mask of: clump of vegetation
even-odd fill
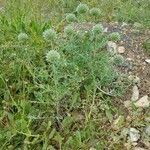
[[[21,42],[26,42],[24,41],[28,40],[28,35],[25,33],[20,33],[18,36],[18,40]]]
[[[55,40],[57,35],[56,31],[53,29],[47,29],[43,32],[43,36],[44,40],[49,41]]]
[[[74,29],[72,25],[69,25],[64,28],[64,32],[66,36],[74,35],[75,33]]]
[[[118,81],[118,73],[114,70],[114,66],[109,55],[106,51],[105,46],[110,37],[103,34],[103,27],[99,22],[88,31],[75,31],[72,22],[79,22],[91,18],[91,15],[96,18],[100,15],[110,18],[110,14],[112,10],[120,11],[124,11],[118,8],[112,9],[115,5],[110,5],[109,13],[99,14],[104,9],[92,8],[89,13],[89,7],[85,4],[77,4],[76,0],[63,1],[61,5],[59,1],[50,1],[46,3],[37,0],[37,5],[32,1],[23,0],[21,3],[18,1],[8,1],[4,13],[0,12],[0,30],[1,36],[0,41],[1,45],[0,58],[0,132],[0,143],[1,149],[74,149],[89,149],[93,148],[98,149],[113,149],[117,147],[122,148],[122,140],[116,140],[114,133],[109,127],[104,130],[103,126],[110,125],[113,119],[113,115],[119,113],[118,109],[114,107],[111,98],[112,96],[119,95],[124,85]],[[120,40],[119,34],[112,34],[111,39],[116,41]],[[50,11],[50,19],[41,18],[43,14]],[[66,17],[64,22],[61,20],[67,12],[71,12]],[[58,26],[63,30],[57,31]],[[72,12],[77,5],[76,12]],[[96,6],[103,6],[104,3]],[[126,16],[122,18],[119,16],[123,21]],[[120,60],[115,62],[120,64]]]
[[[98,24],[94,26],[93,27],[92,31],[94,35],[102,34],[103,30],[104,30],[102,25],[100,24]]]
[[[100,16],[101,12],[99,8],[92,8],[90,11],[90,15],[91,15],[95,17],[96,17]]]
[[[71,14],[67,14],[66,19],[66,20],[68,23],[76,21],[76,16],[75,15],[70,13]]]
[[[51,50],[46,54],[46,58],[47,62],[54,62],[59,60],[60,58],[60,54],[55,50]]]
[[[90,9],[90,14],[94,19],[94,21],[99,20],[97,19],[101,16],[101,12],[99,8],[94,8]]]
[[[117,66],[123,66],[125,63],[124,57],[121,55],[115,55],[113,59],[113,63]]]
[[[121,40],[121,37],[119,33],[118,32],[114,32],[109,35],[109,39],[116,42]]]
[[[78,14],[82,14],[87,13],[89,9],[87,5],[85,4],[80,3],[77,7],[76,10]]]

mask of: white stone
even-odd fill
[[[149,107],[150,105],[150,101],[148,100],[148,96],[146,95],[144,96],[136,102],[133,104],[137,107],[144,107],[142,108]]]
[[[123,54],[125,51],[125,47],[121,46],[119,46],[117,50],[119,54]]]
[[[109,41],[107,44],[107,51],[111,53],[112,54],[116,54],[117,52],[117,44],[115,42]]]
[[[139,90],[137,86],[136,85],[133,87],[131,100],[133,101],[137,101],[139,98]]]
[[[150,59],[146,59],[145,62],[149,64],[150,64]]]
[[[108,28],[106,27],[103,32],[106,33],[108,32]]]
[[[139,140],[140,139],[140,135],[138,130],[134,128],[130,128],[129,133],[129,135],[131,142],[135,142]]]

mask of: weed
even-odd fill
[[[119,111],[114,107],[110,97],[119,94],[125,86],[118,83],[118,73],[114,70],[114,66],[109,57],[105,49],[106,44],[109,39],[103,32],[103,26],[97,22],[99,18],[106,18],[109,20],[115,18],[128,21],[137,19],[134,13],[137,7],[131,4],[133,7],[131,15],[119,15],[126,12],[127,4],[123,7],[123,2],[117,0],[117,7],[115,4],[116,1],[103,1],[100,5],[98,0],[92,2],[87,0],[80,3],[75,0],[65,0],[61,1],[51,0],[44,0],[42,3],[38,0],[24,0],[20,1],[13,0],[6,1],[4,11],[0,13],[0,35],[1,33],[0,42],[1,46],[0,55],[0,141],[1,149],[64,149],[88,149],[92,148],[101,149],[105,149],[109,147],[109,149],[120,149],[122,142],[121,140],[113,141],[115,134],[110,128],[114,113],[118,115]],[[77,31],[74,29],[73,22],[90,21],[92,15],[97,24],[92,28],[87,31]],[[111,16],[115,11],[120,12],[118,16],[117,15]],[[143,23],[148,24],[146,16]],[[115,35],[115,39],[119,40],[118,36]],[[67,14],[65,23],[64,17]],[[96,6],[100,8],[92,8]]]

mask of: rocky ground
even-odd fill
[[[124,149],[129,150],[133,149],[134,150],[146,150],[150,149],[150,91],[150,54],[144,49],[143,44],[145,41],[149,40],[150,36],[150,30],[146,29],[143,29],[142,25],[136,23],[133,25],[122,23],[114,22],[116,23],[103,23],[104,29],[105,34],[116,32],[120,33],[121,37],[121,41],[116,43],[110,40],[107,45],[107,51],[114,55],[112,57],[117,57],[117,70],[127,77],[130,85],[127,89],[123,96],[113,99],[115,107],[117,106],[122,113],[119,117],[115,119],[112,125],[112,129],[116,130],[118,134],[120,139],[125,139],[124,144]],[[93,25],[93,23],[85,24],[74,24],[75,30],[89,30]]]
[[[149,112],[150,104],[150,54],[146,53],[145,49],[143,47],[144,42],[149,39],[150,35],[150,30],[143,30],[141,27],[127,24],[126,23],[120,24],[116,22],[116,23],[107,24],[106,22],[104,25],[106,32],[119,32],[122,38],[119,43],[109,42],[107,49],[109,50],[116,51],[116,55],[121,55],[125,62],[125,65],[120,65],[118,68],[121,72],[128,76],[128,78],[131,83],[129,87],[123,97],[115,98],[115,102],[119,102],[119,107],[123,108],[123,114],[125,115],[120,115],[114,122],[114,127],[117,128],[122,124],[124,128],[121,128],[122,132],[126,138],[125,146],[127,149],[142,150],[146,150],[150,149],[150,110]]]
[[[117,22],[113,23],[103,23],[104,29],[105,34],[116,32],[120,33],[121,37],[121,41],[117,43],[113,42],[114,41],[109,41],[107,45],[107,50],[112,53],[119,58],[118,66],[117,69],[126,76],[128,77],[130,84],[126,91],[122,96],[118,98],[114,97],[114,105],[118,107],[122,111],[122,115],[121,115],[114,121],[112,129],[118,130],[118,133],[126,139],[124,145],[126,149],[142,150],[146,150],[150,149],[150,113],[149,109],[150,105],[150,53],[146,53],[146,52],[142,44],[149,39],[150,35],[150,30],[146,29],[143,29],[141,25],[137,23],[133,25],[128,24],[124,23],[121,24]],[[77,30],[81,29],[82,30],[86,30],[90,29],[93,25],[93,23],[85,24],[74,24],[74,28]],[[121,64],[119,64],[120,62],[121,60]]]

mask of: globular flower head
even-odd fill
[[[70,22],[74,22],[76,20],[76,16],[75,15],[70,13],[70,15],[69,13],[66,17],[66,21],[69,23]]]
[[[92,8],[90,11],[90,15],[97,17],[100,16],[101,12],[99,8]]]
[[[69,36],[74,34],[75,32],[73,26],[69,25],[65,27],[64,31],[65,35]]]
[[[55,39],[57,35],[55,30],[53,29],[48,29],[43,32],[43,37],[46,41],[50,41]]]
[[[100,24],[95,24],[97,25],[93,26],[92,31],[94,35],[97,35],[103,32],[103,26]]]
[[[85,4],[80,3],[77,7],[76,10],[79,14],[81,14],[86,13],[89,9],[87,5]]]
[[[114,59],[113,60],[114,65],[118,66],[122,66],[125,62],[124,57],[121,55],[115,55]]]
[[[22,42],[26,41],[27,39],[28,41],[28,35],[25,33],[20,33],[18,36],[18,40]]]
[[[46,61],[49,62],[54,62],[60,59],[60,54],[55,50],[50,50],[46,55]]]
[[[114,32],[109,35],[110,39],[110,40],[115,41],[119,41],[121,38],[120,34],[118,32]]]

